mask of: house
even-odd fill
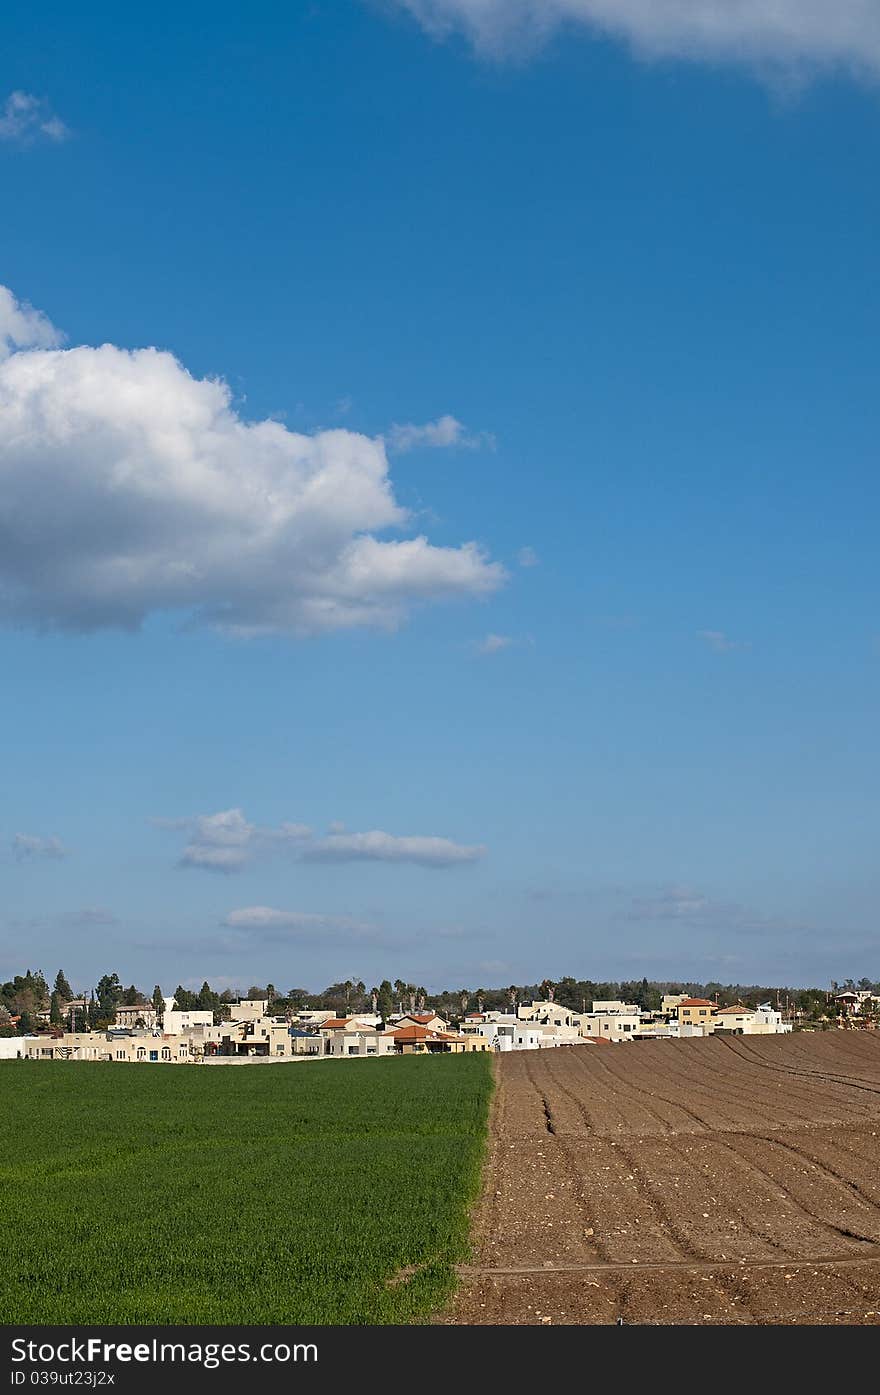
[[[413,1025],[424,1027],[430,1030],[445,1032],[449,1031],[449,1024],[436,1013],[429,1011],[405,1014],[400,1018],[395,1020],[394,1025],[398,1027]]]
[[[642,1015],[637,1004],[631,1004],[618,1000],[594,1000],[590,1012],[580,1015],[580,1038],[592,1038],[609,1041],[625,1041],[632,1040],[642,1024]]]
[[[745,1029],[747,1034],[783,1034],[792,1032],[792,1024],[783,1022],[781,1012],[766,1003],[758,1005],[753,1014],[751,1024]]]
[[[540,1000],[527,1004],[520,1004],[517,1008],[517,1018],[521,1021],[537,1021],[570,1030],[574,1040],[579,1034],[581,1015],[575,1011],[549,1000]]]
[[[25,1053],[28,1059],[41,1061],[52,1060],[64,1061],[81,1060],[134,1063],[187,1063],[193,1059],[189,1040],[181,1037],[161,1037],[151,1033],[131,1031],[125,1029],[107,1032],[65,1033],[59,1036],[27,1038]]]
[[[115,1012],[115,1024],[122,1027],[133,1028],[139,1026],[150,1028],[157,1026],[158,1016],[156,1010],[151,1003],[131,1005],[120,1005]]]
[[[196,1027],[213,1026],[213,1012],[209,1010],[166,1010],[163,1017],[163,1031],[165,1035],[177,1035]]]
[[[710,1000],[698,998],[683,998],[678,1006],[678,1019],[681,1027],[697,1028],[704,1033],[707,1027],[711,1030],[713,1015],[716,1010],[716,1004]],[[689,1034],[682,1031],[682,1035]]]
[[[354,1019],[344,1028],[327,1034],[323,1038],[323,1055],[335,1057],[348,1057],[379,1056],[392,1054],[395,1045],[386,1032],[366,1024],[359,1024]]]
[[[328,1020],[336,1017],[336,1013],[331,1010],[325,1009],[320,1009],[314,1010],[306,1009],[296,1013],[296,1021],[303,1027],[318,1027]]]
[[[666,1017],[670,1017],[677,1012],[679,1005],[689,996],[685,994],[663,994],[661,1001],[660,1013]]]
[[[317,1056],[321,1054],[322,1041],[318,1033],[300,1028],[290,1027],[289,1034],[291,1041],[291,1051],[293,1055]]]
[[[713,1019],[714,1032],[743,1034],[749,1031],[754,1020],[754,1011],[741,1004],[717,1009]]]
[[[226,1056],[286,1058],[295,1054],[293,1047],[293,1040],[285,1018],[264,1017],[222,1023],[218,1026],[202,1026],[189,1033],[195,1054]]]
[[[468,1038],[456,1034],[436,1031],[414,1024],[391,1029],[384,1034],[391,1041],[393,1050],[399,1054],[442,1053],[460,1053],[477,1050],[489,1050],[490,1046],[484,1039]]]
[[[238,1022],[245,1021],[254,1021],[263,1017],[266,1013],[268,1000],[264,998],[240,1000],[230,1005],[231,1019]]]

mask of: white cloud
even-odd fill
[[[8,96],[0,111],[0,141],[26,145],[42,138],[54,142],[61,142],[69,136],[69,129],[51,110],[46,101],[26,92],[15,90]]]
[[[343,824],[332,823],[324,837],[316,838],[307,824],[283,823],[277,828],[261,827],[249,822],[240,807],[212,814],[180,819],[153,819],[155,827],[188,832],[189,838],[177,865],[228,874],[243,870],[259,856],[279,852],[306,861],[364,861],[404,862],[433,867],[445,867],[476,860],[485,854],[485,847],[458,844],[446,838],[430,836],[397,836],[376,830],[367,832],[347,832]]]
[[[356,921],[350,917],[285,910],[264,906],[251,906],[233,910],[222,920],[224,925],[233,929],[261,931],[272,930],[287,930],[306,933],[333,930],[369,931],[373,928],[367,923]]]
[[[539,558],[534,548],[530,546],[525,546],[518,551],[517,560],[520,567],[527,568],[531,568],[539,565]]]
[[[12,841],[12,849],[14,857],[19,861],[32,858],[61,859],[68,855],[68,851],[64,844],[56,837],[45,837],[20,833],[16,833]]]
[[[471,433],[452,415],[445,415],[424,425],[394,423],[387,433],[386,440],[389,450],[399,454],[421,447],[440,448],[454,447],[472,449],[488,448],[494,449],[496,443],[493,434],[488,432]]]
[[[397,0],[397,4],[411,13],[434,37],[443,38],[455,31],[462,32],[479,52],[498,54],[539,44],[563,27],[580,25],[596,35],[626,40],[641,57],[733,62],[801,74],[834,67],[875,78],[880,72],[880,9],[875,0]]]
[[[490,656],[500,652],[512,646],[515,642],[512,637],[490,633],[476,645],[477,653],[484,656]]]
[[[25,302],[19,302],[5,286],[0,285],[0,363],[17,350],[36,348],[45,349],[57,347],[63,340],[63,336],[42,313]]]
[[[241,871],[258,853],[274,848],[293,847],[311,836],[311,829],[301,824],[285,823],[276,829],[258,827],[248,821],[239,807],[211,814],[179,819],[154,819],[154,825],[161,828],[188,831],[190,838],[179,860],[179,865],[226,873]]]
[[[740,649],[750,648],[749,641],[733,641],[723,631],[711,630],[699,630],[696,635],[716,653],[725,653]]]
[[[386,540],[375,535],[408,525],[408,513],[395,501],[384,442],[339,428],[307,436],[290,431],[274,419],[247,423],[235,409],[223,382],[193,378],[171,354],[155,349],[126,350],[110,345],[51,350],[51,329],[14,300],[4,298],[5,343],[14,350],[0,365],[0,620],[67,629],[137,628],[149,614],[171,610],[232,633],[282,632],[299,636],[360,626],[395,628],[414,604],[452,597],[486,596],[501,586],[506,574],[474,541],[455,547],[432,546],[425,536]],[[17,345],[20,333],[30,334],[30,348]]]
[[[485,855],[486,849],[481,845],[462,845],[446,838],[433,836],[397,836],[377,830],[359,833],[333,833],[304,846],[303,855],[307,860],[408,862],[428,867],[444,867],[476,861]]]

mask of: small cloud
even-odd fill
[[[519,566],[525,568],[531,568],[539,565],[539,558],[534,548],[530,546],[524,546],[519,551],[517,555],[517,561]]]
[[[346,395],[336,400],[333,407],[334,414],[337,416],[346,416],[351,412],[353,405],[353,400],[350,396]]]
[[[18,861],[22,861],[34,858],[55,859],[62,859],[68,856],[68,850],[62,842],[56,837],[46,837],[17,833],[12,840],[12,849],[13,855]]]
[[[476,642],[473,646],[474,651],[477,655],[486,657],[494,655],[511,648],[530,648],[534,646],[534,638],[530,635],[517,638],[512,636],[488,633],[483,640]]]
[[[303,856],[308,860],[339,861],[377,861],[397,863],[411,863],[436,868],[477,861],[486,855],[486,848],[482,845],[462,845],[443,837],[414,835],[397,836],[378,830],[360,833],[333,833],[304,847]]]
[[[735,641],[729,638],[724,632],[715,630],[699,630],[696,635],[716,653],[725,653],[740,649],[748,649],[752,645],[747,641]]]
[[[68,127],[52,112],[45,100],[17,89],[8,96],[0,111],[0,141],[21,145],[29,145],[41,139],[56,143],[64,141],[70,134]]]
[[[17,351],[27,349],[48,349],[57,347],[64,341],[64,336],[41,311],[35,309],[26,302],[17,300],[7,287],[0,285],[0,363]]]
[[[495,449],[495,436],[487,432],[469,433],[460,421],[448,414],[423,425],[393,423],[385,439],[390,451],[401,454],[420,447],[438,448]]]
[[[308,933],[344,930],[355,932],[364,932],[372,930],[372,925],[344,916],[312,913],[279,909],[265,906],[253,906],[231,910],[221,924],[232,929],[260,931],[273,930],[285,930]]]
[[[490,633],[475,646],[478,654],[488,656],[496,654],[512,646],[515,642],[513,637]]]

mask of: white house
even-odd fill
[[[213,1025],[213,1011],[198,1009],[200,1010],[166,1011],[163,1018],[163,1031],[165,1035],[177,1035],[196,1027],[209,1027]]]

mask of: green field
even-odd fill
[[[0,1171],[1,1314],[8,1323],[376,1324],[420,1321],[444,1301],[454,1286],[454,1265],[468,1255],[468,1210],[478,1190],[492,1075],[490,1056],[477,1055],[199,1069],[121,1064],[0,1062],[0,1099],[6,1124],[4,1163]]]

